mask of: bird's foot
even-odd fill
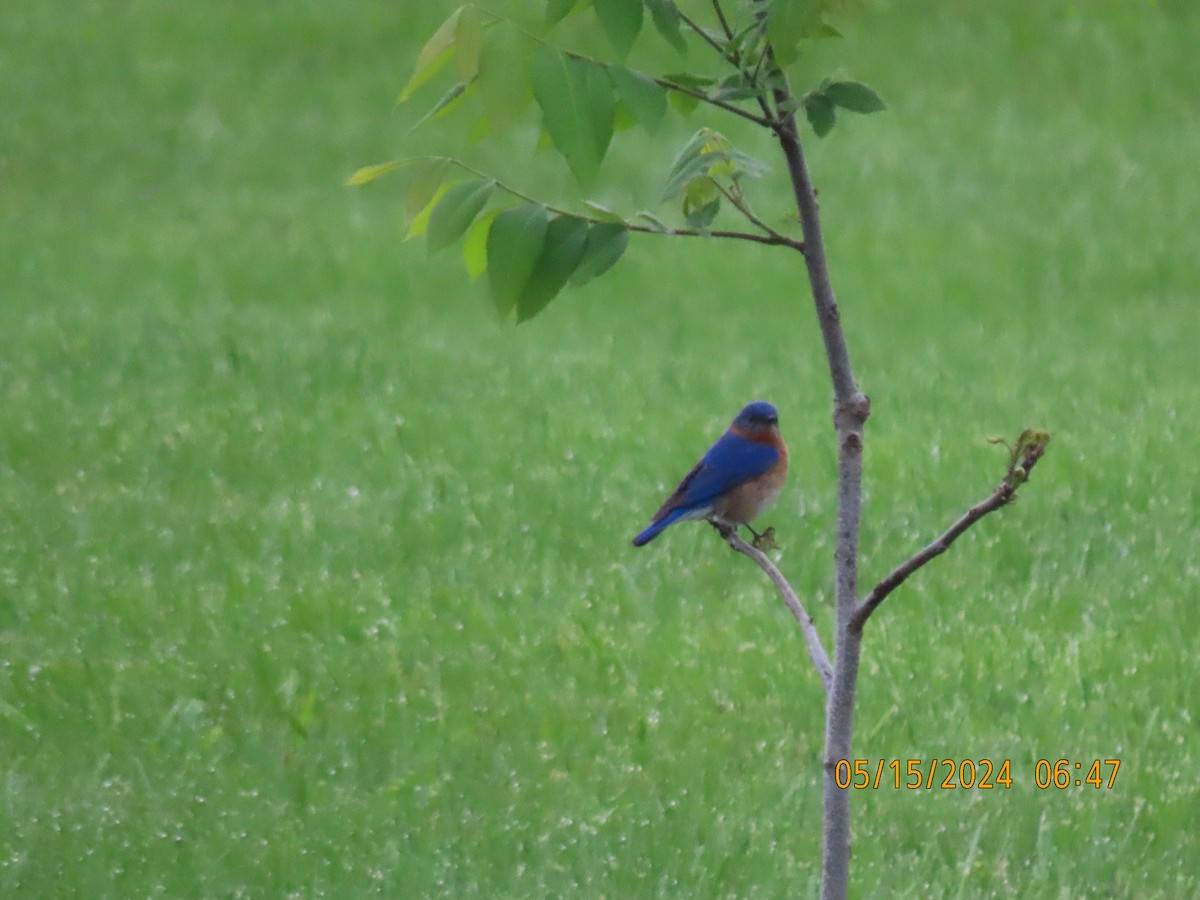
[[[778,548],[778,544],[775,539],[775,530],[773,526],[770,526],[761,533],[755,532],[751,527],[750,530],[754,536],[752,544],[756,549],[763,551],[770,551]]]
[[[709,519],[709,522],[720,535],[724,539],[728,540],[731,534],[736,534],[736,529],[732,526],[722,522],[713,519]]]

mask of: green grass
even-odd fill
[[[768,521],[781,532],[781,564],[829,635],[834,466],[824,365],[800,270],[785,251],[639,238],[616,270],[518,330],[499,326],[452,256],[401,244],[397,190],[342,188],[354,167],[400,154],[407,113],[389,109],[416,48],[446,10],[388,3],[194,4],[87,2],[71,7],[19,0],[6,6],[0,66],[0,644],[0,892],[6,896],[805,896],[819,879],[821,694],[789,615],[758,573],[699,526],[682,526],[637,553],[627,541],[743,401],[762,395],[778,402],[794,458],[792,483]],[[1200,895],[1199,689],[1196,356],[1200,196],[1190,187],[1200,144],[1195,98],[1200,15],[1184,4],[1040,4],[1029,0],[984,13],[891,4],[861,17],[835,58],[889,99],[889,113],[847,120],[810,150],[854,361],[875,408],[868,428],[863,580],[868,584],[991,488],[1004,462],[985,437],[1045,426],[1055,439],[1018,504],[983,523],[891,599],[868,626],[855,747],[865,759],[1012,759],[1011,791],[863,791],[854,797],[856,896],[1185,897]],[[1114,789],[1035,790],[1035,760],[1121,758]],[[659,183],[674,148],[648,165],[636,143],[616,147],[603,191],[616,200]],[[545,153],[509,177],[564,185],[562,161]],[[530,148],[520,133],[498,151],[470,149],[498,169]]]

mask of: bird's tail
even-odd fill
[[[680,519],[685,515],[685,511],[681,509],[675,509],[666,515],[654,521],[634,538],[632,542],[634,547],[639,547],[651,541],[669,526]]]
[[[669,523],[665,519],[653,523],[632,539],[633,546],[638,547],[642,546],[655,538],[666,528]]]

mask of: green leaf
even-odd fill
[[[703,155],[697,154],[685,159],[677,159],[668,176],[668,181],[660,198],[660,202],[668,200],[682,193],[689,183],[698,178],[706,177],[712,163],[711,159]]]
[[[711,86],[716,83],[717,79],[711,76],[702,75],[686,72],[677,72],[663,76],[665,81],[695,90],[703,93]]]
[[[710,227],[720,209],[722,199],[718,196],[687,213],[686,218],[688,226],[703,234],[707,234]]]
[[[676,91],[668,91],[668,102],[682,118],[688,118],[696,109],[700,103],[700,99],[696,97]]]
[[[701,128],[693,136],[677,156],[668,175],[667,183],[662,196],[663,201],[685,192],[690,184],[699,179],[721,178],[735,180],[743,176],[756,177],[768,168],[764,164],[735,149],[725,136],[709,128]]]
[[[399,96],[398,102],[406,102],[415,91],[434,77],[450,60],[453,56],[459,21],[463,11],[463,6],[453,11],[419,51],[413,74]]]
[[[462,253],[464,264],[471,280],[475,281],[487,270],[486,250],[488,234],[494,220],[499,214],[500,210],[493,210],[476,219],[467,232],[464,240]]]
[[[665,115],[667,106],[666,91],[650,78],[644,75],[619,66],[610,66],[608,70],[608,74],[616,91],[616,95],[621,103],[645,130],[654,133]]]
[[[589,232],[588,223],[578,217],[561,215],[551,220],[546,230],[544,243],[536,264],[517,301],[517,323],[527,321],[537,315],[563,288],[581,260]]]
[[[674,48],[681,54],[685,54],[687,50],[687,44],[681,32],[681,22],[678,10],[673,0],[646,0],[646,5],[650,10],[653,22],[660,35]]]
[[[619,133],[635,127],[639,124],[624,105],[619,102],[615,105],[614,114],[614,132]]]
[[[464,83],[472,82],[478,71],[480,58],[484,40],[484,24],[481,10],[474,6],[464,6],[456,26],[454,45],[454,60],[459,75]]]
[[[713,77],[697,75],[690,73],[674,73],[664,76],[664,80],[703,94],[717,81]],[[668,102],[685,118],[693,112],[700,102],[700,98],[675,90],[668,90]]]
[[[545,23],[547,27],[552,26],[566,17],[576,5],[577,0],[548,0],[546,10]]]
[[[748,68],[756,63],[761,55],[758,45],[762,37],[762,22],[756,18],[731,37],[727,42],[724,49],[725,58],[740,65],[744,68]]]
[[[402,159],[380,164],[363,167],[355,171],[345,183],[346,186],[358,186],[366,184],[382,176],[413,163],[412,159]]]
[[[431,198],[412,220],[409,225],[404,238],[405,241],[424,235],[427,231],[432,213],[442,198],[451,188],[451,184],[441,184],[436,189]]]
[[[493,300],[502,318],[506,317],[514,308],[539,259],[548,228],[548,215],[545,207],[538,204],[528,204],[501,212],[493,222],[486,239],[486,253],[489,288]]]
[[[487,123],[493,134],[500,134],[517,121],[529,101],[527,64],[528,48],[522,35],[512,27],[493,27],[486,32],[480,58],[476,82],[486,114]],[[486,128],[480,138],[488,133]]]
[[[818,33],[820,26],[820,3],[815,0],[771,0],[768,15],[767,34],[779,62],[786,65],[797,58],[799,41]]]
[[[410,127],[409,132],[415,131],[427,122],[448,114],[461,105],[466,96],[474,85],[459,82],[442,96],[435,105]]]
[[[555,145],[580,183],[587,184],[594,177],[605,154],[613,133],[614,107],[613,85],[603,70],[595,65],[567,55],[553,48],[543,47],[534,58],[532,66],[533,93],[543,113],[543,122]]]
[[[824,86],[822,91],[829,100],[835,105],[854,112],[866,114],[884,110],[886,106],[883,101],[875,91],[863,83],[852,81],[835,81]]]
[[[572,285],[579,286],[602,274],[614,265],[625,251],[628,241],[628,230],[622,225],[608,222],[590,225],[581,257],[571,278]]]
[[[682,207],[688,226],[702,232],[706,232],[720,209],[721,196],[716,183],[712,178],[702,177],[690,182],[684,192]]]
[[[758,86],[743,74],[739,72],[726,77],[720,81],[715,91],[710,92],[709,96],[722,100],[731,101],[749,99],[763,95],[768,89],[764,86]]]
[[[645,210],[638,212],[637,217],[646,221],[654,231],[665,233],[671,232],[670,228],[651,212]]]
[[[717,132],[705,127],[696,131],[677,155],[668,174],[668,185],[664,192],[662,200],[668,199],[678,193],[689,179],[707,168],[707,162],[702,159],[704,147]],[[689,169],[694,171],[690,177],[683,177]]]
[[[836,121],[836,109],[829,99],[822,93],[815,92],[804,96],[803,103],[806,116],[816,135],[822,137],[828,134],[832,129]]]
[[[457,184],[450,188],[431,213],[428,228],[428,247],[430,252],[435,252],[458,239],[483,209],[496,186],[496,182],[489,179],[476,179]]]
[[[597,218],[604,222],[619,223],[624,223],[624,219],[619,215],[607,207],[593,201],[584,200],[584,206]]]
[[[593,0],[592,4],[603,30],[620,57],[626,57],[641,30],[643,19],[643,0]]]

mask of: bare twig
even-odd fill
[[[713,524],[733,549],[745,555],[755,562],[771,580],[799,625],[811,659],[827,695],[833,679],[833,669],[812,619],[787,580],[766,554],[741,538],[734,528]]]
[[[892,571],[876,585],[857,607],[851,620],[854,627],[861,630],[866,621],[882,602],[911,575],[938,556],[947,551],[952,543],[967,530],[987,515],[1000,509],[1015,500],[1017,490],[1024,482],[1044,452],[1049,437],[1045,432],[1027,431],[1018,440],[1017,447],[1012,449],[1009,469],[1004,478],[989,497],[970,508],[941,535]]]

